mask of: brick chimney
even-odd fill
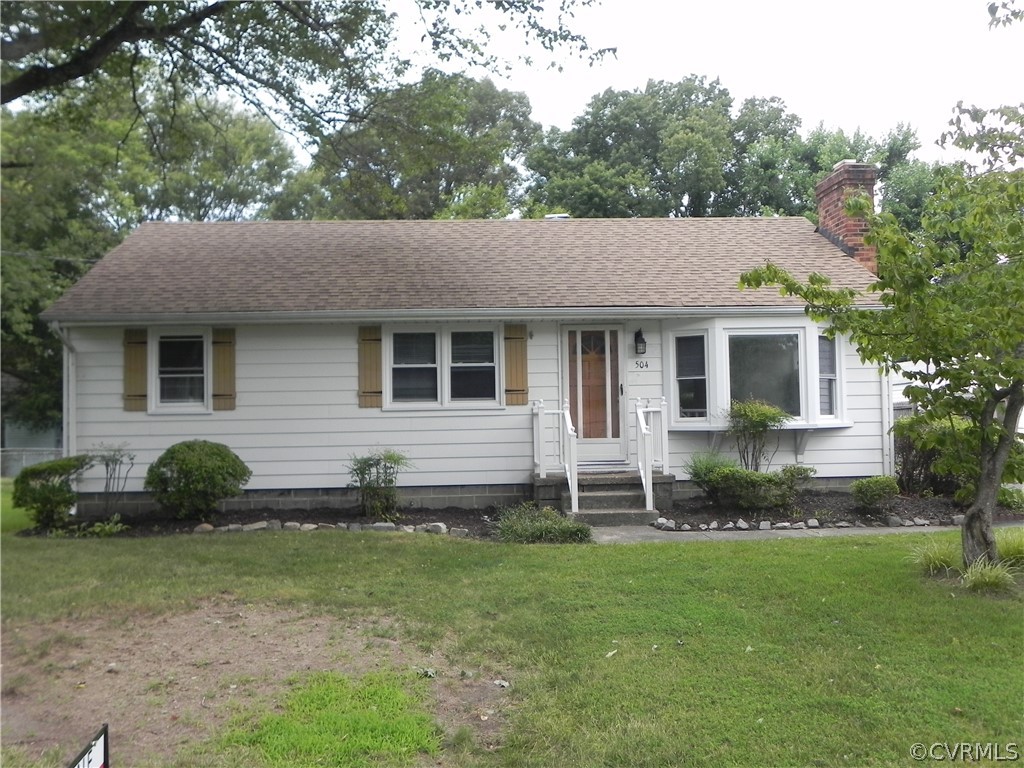
[[[873,164],[859,163],[853,160],[842,160],[835,165],[831,174],[816,185],[815,191],[819,217],[818,231],[847,254],[862,264],[873,273],[877,274],[877,256],[875,247],[864,245],[863,238],[867,230],[867,223],[863,219],[847,217],[844,207],[847,198],[861,190],[873,199],[876,176],[876,168]]]

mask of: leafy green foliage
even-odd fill
[[[368,115],[356,125],[349,126],[327,138],[316,155],[308,174],[318,179],[318,189],[310,192],[305,202],[296,204],[296,195],[285,189],[283,205],[271,208],[273,218],[386,219],[421,219],[461,217],[489,218],[507,215],[521,184],[521,162],[540,127],[530,119],[530,104],[525,95],[498,89],[489,79],[479,81],[460,75],[428,70],[420,81],[378,94]],[[295,184],[306,185],[309,179],[300,177]]]
[[[364,515],[387,521],[393,521],[398,513],[399,497],[396,485],[399,471],[410,467],[411,463],[404,454],[390,449],[381,451],[362,457],[354,457],[349,464],[349,470],[352,481],[348,486],[357,488],[360,508]]]
[[[767,469],[775,452],[770,455],[767,450],[769,434],[781,428],[790,418],[789,414],[773,404],[758,400],[732,401],[728,417],[729,421],[728,434],[735,439],[741,465],[746,469],[756,472],[760,471],[763,462]]]
[[[888,508],[899,494],[900,488],[896,478],[891,476],[877,476],[857,479],[850,484],[851,493],[858,506],[867,510],[880,511]]]
[[[583,523],[570,520],[551,507],[538,508],[534,502],[525,502],[505,509],[501,512],[497,525],[498,538],[504,542],[525,544],[536,543],[583,543],[591,541],[591,528]]]
[[[777,509],[784,510],[792,506],[801,486],[810,480],[816,471],[813,467],[789,465],[776,472],[760,472],[723,464],[716,467],[710,467],[705,471],[698,470],[698,479],[692,477],[714,506],[726,510],[740,509],[745,510],[766,510]]]
[[[684,467],[692,482],[703,490],[705,494],[709,494],[712,487],[711,479],[716,471],[722,468],[738,468],[736,460],[714,452],[700,452],[692,455]]]
[[[570,131],[551,130],[528,155],[528,165],[534,176],[526,209],[529,216],[548,211],[568,212],[577,217],[621,217],[803,215],[815,218],[815,184],[830,172],[836,162],[850,157],[880,165],[880,178],[887,182],[891,172],[908,163],[909,154],[919,146],[913,131],[902,124],[879,141],[856,132],[851,136],[819,126],[804,138],[799,134],[800,120],[777,98],[749,98],[736,108],[731,94],[719,81],[693,75],[677,83],[650,80],[642,91],[606,91],[593,97]],[[918,174],[911,186],[907,178],[893,186],[894,194],[907,208],[921,199],[906,191],[911,187],[918,194],[927,181]]]
[[[225,445],[203,440],[192,440],[171,445],[147,470],[144,488],[152,493],[158,504],[184,518],[193,517],[208,519],[214,515],[220,500],[239,495],[251,476],[251,471],[243,461]]]
[[[960,502],[969,503],[974,497],[979,474],[978,457],[980,450],[978,434],[967,418],[952,415],[944,421],[937,421],[922,413],[898,420],[893,429],[897,439],[899,472],[903,489],[913,488],[912,493],[927,489],[936,494],[953,493]],[[1000,483],[1024,483],[1024,441],[1018,436],[1011,444]]]
[[[92,457],[85,454],[40,463],[24,468],[14,480],[12,501],[17,506],[28,510],[36,528],[48,531],[62,528],[67,524],[70,511],[77,501],[77,494],[71,484],[94,463]]]

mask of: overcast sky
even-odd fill
[[[593,67],[566,56],[562,73],[519,65],[509,79],[494,78],[499,86],[528,93],[535,121],[567,129],[594,95],[606,89],[625,90],[643,88],[649,79],[677,82],[691,73],[719,79],[738,105],[747,97],[780,97],[801,120],[804,134],[822,121],[827,128],[858,129],[878,139],[901,122],[911,124],[924,146],[917,156],[927,161],[949,159],[933,143],[946,127],[958,100],[987,107],[1024,102],[1024,24],[994,29],[989,28],[986,0],[671,0],[604,0],[598,7],[579,10],[573,28],[586,35],[592,47],[618,47],[617,56]]]

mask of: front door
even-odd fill
[[[618,462],[626,460],[626,447],[624,437],[622,404],[625,400],[622,388],[621,361],[622,356],[620,328],[571,328],[566,331],[568,391],[571,415],[578,434],[578,457],[581,462]]]

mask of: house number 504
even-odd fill
[[[635,360],[635,367],[638,369],[649,369],[649,362],[645,360]]]

